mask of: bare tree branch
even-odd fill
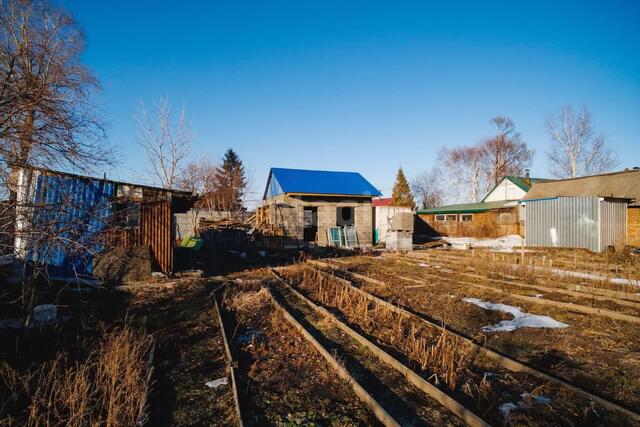
[[[136,141],[146,152],[151,170],[150,174],[155,181],[165,188],[172,188],[176,185],[183,168],[183,164],[191,151],[192,132],[191,126],[186,119],[186,111],[184,107],[180,112],[177,122],[172,122],[170,105],[166,98],[162,98],[154,110],[154,117],[150,117],[142,101],[134,117],[138,125],[138,132]]]
[[[419,175],[412,180],[411,187],[413,192],[417,197],[421,208],[424,209],[439,206],[443,204],[444,197],[444,193],[441,186],[441,179],[442,173],[437,168],[434,168]]]
[[[564,106],[556,116],[550,116],[547,121],[547,127],[553,144],[547,155],[551,165],[549,172],[556,178],[567,178],[602,173],[614,169],[618,164],[615,154],[611,148],[607,146],[605,139],[602,135],[597,135],[592,127],[591,116],[587,108],[583,106],[576,116],[571,106]]]

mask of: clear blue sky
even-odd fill
[[[166,95],[175,108],[186,104],[196,133],[194,148],[196,155],[218,156],[232,146],[244,161],[254,184],[252,198],[259,198],[270,166],[358,171],[389,195],[397,168],[401,164],[410,178],[432,166],[439,147],[473,143],[492,132],[488,120],[498,114],[511,116],[526,142],[537,152],[532,173],[544,177],[548,168],[544,152],[549,145],[544,119],[565,104],[589,106],[596,126],[618,150],[622,168],[640,164],[640,2],[593,1],[469,2],[287,2],[246,2],[92,1],[76,0],[61,2],[83,26],[89,43],[84,61],[98,74],[104,88],[98,99],[109,124],[108,137],[125,154],[121,166],[107,174],[120,179],[141,180],[145,162],[144,153],[135,143],[135,126],[132,116],[140,99],[149,104]]]

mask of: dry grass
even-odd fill
[[[8,393],[9,401],[2,403],[7,405],[21,401],[27,401],[26,411],[19,415],[2,414],[1,425],[49,426],[54,425],[81,426],[111,426],[136,425],[144,422],[146,418],[146,398],[149,386],[148,379],[147,359],[151,344],[151,337],[137,332],[126,326],[105,334],[104,342],[82,363],[72,363],[62,354],[52,361],[22,374],[6,366],[0,371],[0,378]]]
[[[459,373],[468,367],[468,357],[472,349],[461,340],[443,332],[437,332],[393,311],[386,306],[369,300],[365,297],[312,270],[302,268],[298,270],[301,275],[299,285],[309,293],[311,297],[325,305],[336,307],[347,316],[352,323],[357,324],[365,331],[403,352],[407,358],[420,366],[422,370],[431,375],[430,379],[437,384],[443,383],[452,390],[457,389]],[[453,305],[446,312],[453,315]],[[447,316],[441,320],[446,324]]]

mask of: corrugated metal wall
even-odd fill
[[[161,271],[167,273],[173,271],[174,232],[172,206],[170,201],[145,201],[141,203],[140,227],[122,229],[110,228],[113,213],[112,202],[117,186],[115,182],[89,178],[61,175],[41,174],[37,176],[32,202],[25,200],[32,212],[29,229],[30,237],[26,246],[26,256],[30,261],[46,265],[48,273],[53,277],[74,277],[78,275],[91,275],[93,271],[93,255],[103,250],[105,245],[117,247],[131,247],[139,245],[148,245]]]
[[[94,179],[79,179],[75,177],[42,174],[38,176],[33,200],[32,237],[29,243],[28,258],[33,262],[46,264],[48,273],[53,277],[72,277],[76,275],[89,275],[93,272],[92,255],[102,250],[101,234],[106,227],[112,212],[110,200],[115,191],[115,185],[111,182]]]
[[[147,203],[142,205],[140,222],[142,245],[150,245],[152,254],[156,260],[162,272],[171,272],[173,268],[173,260],[174,228],[172,222],[172,212],[171,203],[167,201]]]
[[[626,204],[618,201],[602,201],[597,197],[561,197],[557,198],[527,201],[525,206],[525,246],[555,247],[571,247],[584,248],[599,252],[623,239],[626,234]]]
[[[623,201],[610,200],[606,200],[600,203],[600,218],[601,226],[600,230],[601,240],[601,246],[600,250],[604,250],[609,246],[626,245],[627,213],[627,203]]]

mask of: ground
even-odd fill
[[[3,331],[3,383],[0,419],[3,425],[30,424],[28,415],[20,409],[30,399],[24,391],[15,394],[16,375],[33,369],[24,357],[40,364],[57,357],[56,349],[63,349],[68,358],[82,364],[116,332],[125,328],[143,346],[133,362],[141,379],[150,378],[149,387],[140,389],[147,425],[235,425],[241,416],[245,425],[378,425],[382,418],[379,409],[403,425],[464,425],[456,405],[491,425],[640,425],[640,288],[634,284],[640,277],[637,258],[630,254],[593,254],[586,251],[528,249],[523,254],[514,243],[510,254],[482,246],[464,250],[433,248],[406,254],[377,253],[297,262],[272,270],[261,265],[224,266],[225,274],[201,278],[164,279],[122,287],[105,293],[66,296],[63,303],[73,315],[70,321],[53,329],[29,330],[14,336]],[[225,353],[226,336],[232,360]],[[407,376],[408,368],[420,381]],[[232,386],[231,370],[238,386]]]

